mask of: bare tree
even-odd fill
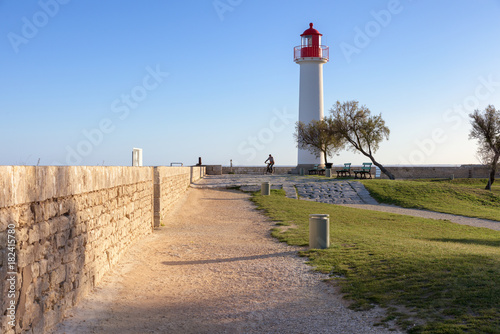
[[[378,150],[380,142],[389,138],[390,131],[385,122],[380,115],[372,116],[370,110],[365,106],[359,106],[359,101],[349,101],[342,103],[338,101],[330,110],[332,114],[332,125],[342,136],[347,142],[351,144],[351,149],[355,152],[359,152],[369,158],[375,166],[379,167],[381,171],[385,174],[392,180],[396,179],[383,165],[376,161],[373,154]]]
[[[484,163],[490,166],[490,171],[488,183],[485,189],[487,190],[491,190],[491,186],[494,182],[497,169],[500,157],[500,110],[496,110],[493,105],[489,105],[484,112],[476,109],[472,114],[470,114],[472,129],[469,135],[469,138],[478,140],[479,144],[478,150],[478,154]]]
[[[296,122],[296,132],[294,136],[297,142],[298,148],[307,150],[317,157],[319,157],[322,153],[326,164],[327,162],[327,157],[340,150],[344,144],[342,137],[331,128],[331,123],[324,119],[322,120],[313,120],[308,124],[301,122]]]

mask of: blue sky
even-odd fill
[[[182,1],[150,0],[146,1],[116,0],[103,1],[51,0],[32,1],[0,0],[0,138],[1,144],[0,165],[100,165],[130,165],[132,147],[143,148],[144,165],[169,165],[171,161],[194,165],[200,156],[205,164],[242,165],[262,165],[269,152],[274,155],[278,165],[296,165],[297,151],[293,138],[294,126],[298,118],[299,66],[293,62],[293,47],[300,44],[300,35],[311,21],[323,35],[323,43],[330,47],[330,62],[324,66],[324,93],[325,115],[336,101],[357,100],[384,118],[391,131],[390,139],[382,143],[376,157],[382,164],[453,164],[476,163],[476,143],[468,139],[470,128],[468,113],[492,104],[500,109],[500,0],[427,0],[319,1],[204,0]],[[332,162],[360,164],[368,158],[344,150]]]

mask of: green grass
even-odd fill
[[[410,333],[500,333],[500,232],[491,230],[460,225],[448,222],[363,210],[307,201],[299,201],[286,198],[283,191],[273,190],[271,196],[261,196],[256,193],[251,199],[279,225],[292,225],[283,233],[279,227],[272,230],[273,237],[293,245],[308,246],[308,215],[314,213],[330,213],[331,248],[323,250],[309,250],[301,252],[317,270],[328,274],[337,281],[346,297],[352,300],[351,308],[361,310],[377,305],[387,308],[388,316],[378,325],[387,326],[388,321],[395,321]]]
[[[402,207],[424,209],[434,211],[495,220],[500,220],[500,184],[494,184],[491,192],[484,190],[486,184],[486,180],[476,179],[468,179],[442,180],[431,179],[429,180],[365,180],[362,182],[374,198],[381,203],[394,204]]]

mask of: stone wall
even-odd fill
[[[169,211],[171,211],[177,201],[184,193],[191,183],[203,177],[205,172],[204,167],[189,167],[190,169],[189,173],[186,173],[186,167],[154,167],[155,198],[154,209],[154,227],[158,227],[161,225]]]
[[[222,167],[222,174],[263,174],[266,167],[265,165],[261,166],[249,166],[227,167]],[[295,171],[295,167],[280,167],[276,166],[275,169],[275,174],[290,174],[294,169]]]
[[[453,175],[454,178],[487,178],[489,174],[489,167],[482,165],[463,165],[459,166],[391,166],[385,167],[399,179],[424,178],[449,178]],[[222,167],[222,174],[263,174],[265,167],[251,166],[239,166],[235,167]],[[294,167],[275,167],[275,175],[284,174],[297,173],[296,168]],[[335,171],[343,168],[343,165],[333,165],[332,169],[333,171],[332,175],[336,176]],[[351,168],[351,173],[354,178],[353,170],[358,170],[362,167],[359,165],[353,165]],[[375,178],[376,174],[376,169],[373,165],[371,171],[373,177]],[[380,178],[388,178],[385,174],[381,173]],[[498,179],[500,177],[500,168],[497,174]],[[308,171],[305,169],[305,175],[308,175]]]
[[[482,165],[462,165],[460,166],[429,166],[423,167],[415,166],[405,167],[401,166],[387,167],[388,170],[398,179],[427,178],[451,178],[452,176],[455,178],[489,178],[489,167]],[[381,178],[388,178],[385,174],[381,173]],[[500,178],[500,169],[499,169],[496,176]]]
[[[222,175],[222,165],[205,165],[206,169],[206,174],[209,175]]]
[[[44,333],[60,321],[65,311],[73,306],[99,283],[103,275],[113,266],[128,247],[143,236],[152,232],[155,214],[164,215],[186,190],[190,182],[203,176],[204,169],[199,167],[87,167],[83,166],[67,167],[0,166],[0,302],[2,312],[1,333]],[[159,191],[159,201],[155,201],[155,190]],[[154,173],[158,174],[157,184]]]

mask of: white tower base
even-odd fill
[[[295,59],[300,66],[299,120],[301,122],[307,124],[314,120],[322,120],[324,117],[323,92],[323,64],[327,62],[326,58],[309,57]],[[297,169],[304,168],[304,170],[310,169],[316,165],[324,166],[324,158],[322,154],[318,158],[307,150],[298,149],[298,164]]]

